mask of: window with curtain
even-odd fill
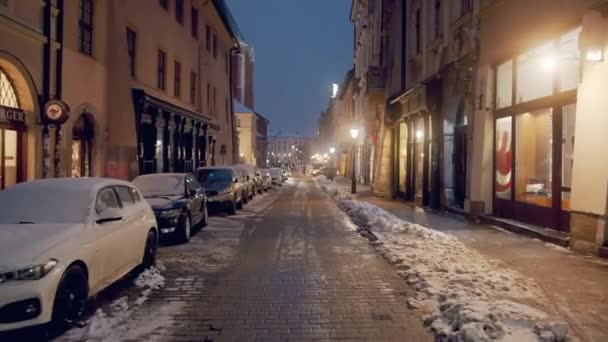
[[[198,9],[192,7],[191,12],[191,33],[194,38],[198,38],[199,18],[199,13]]]
[[[174,96],[176,97],[180,97],[181,91],[181,63],[175,60],[174,65]]]
[[[166,53],[159,49],[158,54],[158,59],[157,80],[157,86],[158,88],[163,90],[165,89],[166,77]]]
[[[195,104],[196,100],[196,94],[197,84],[196,86],[197,80],[197,76],[195,72],[193,71],[192,70],[190,77],[190,100],[191,104]]]
[[[501,108],[512,106],[513,84],[513,61],[511,60],[502,64],[497,67],[496,79],[496,108],[500,109]]]
[[[516,181],[515,188],[517,201],[540,206],[548,207],[552,207],[552,167],[553,163],[552,146],[553,137],[552,120],[552,108],[547,108],[527,113],[516,115],[516,161],[515,165],[516,169]]]
[[[183,25],[184,22],[184,1],[182,0],[175,0],[175,15],[176,21]]]
[[[94,5],[93,0],[81,0],[80,3],[79,28],[79,47],[81,52],[91,57],[93,53],[93,15]]]
[[[496,132],[495,169],[495,194],[497,198],[508,200],[511,200],[512,182],[512,117],[504,117],[496,120]]]
[[[136,75],[136,35],[135,31],[131,30],[132,29],[127,28],[127,44],[129,60],[130,75],[134,78]]]

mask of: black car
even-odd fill
[[[143,175],[135,178],[133,182],[154,210],[161,237],[169,235],[178,239],[182,242],[189,242],[193,227],[205,227],[208,221],[207,196],[194,175],[177,173],[168,174],[157,174]]]

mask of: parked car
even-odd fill
[[[206,226],[208,222],[207,199],[205,192],[193,174],[177,173],[168,173],[164,174],[152,174],[139,176],[133,180],[134,185],[140,190],[146,200],[153,208],[161,235],[161,238],[167,236],[173,237],[184,243],[189,241],[194,228],[200,228]]]
[[[212,210],[218,210],[225,211],[230,215],[235,215],[237,208],[241,210],[246,199],[247,191],[238,176],[239,172],[228,166],[213,166],[200,168],[195,171],[195,175],[198,180],[206,190],[208,208]]]
[[[257,185],[255,177],[256,167],[252,165],[242,164],[237,165],[233,165],[232,167],[239,172],[240,176],[239,178],[244,184],[248,195],[245,204],[249,199],[253,199],[257,192]]]
[[[271,174],[272,184],[275,185],[282,186],[283,178],[283,170],[280,168],[272,168],[269,170],[270,176]]]
[[[139,266],[148,267],[154,264],[158,243],[158,231],[154,214],[150,206],[133,184],[118,180],[95,178],[61,178],[40,180],[14,185],[0,192],[0,332],[45,324],[51,322],[60,327],[70,327],[81,319],[87,300]]]
[[[261,179],[261,185],[262,191],[269,191],[272,187],[272,178],[269,172],[269,170],[265,169],[259,169],[256,175],[258,177]]]
[[[282,172],[282,181],[284,182],[288,180],[290,176],[290,171],[287,169],[283,169]]]

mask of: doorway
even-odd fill
[[[72,134],[71,155],[71,173],[72,177],[88,177],[92,176],[92,143],[94,134],[91,119],[86,114],[80,116],[73,126]]]
[[[463,209],[466,195],[466,172],[467,150],[467,126],[456,126],[454,132],[453,168],[454,188],[454,204]]]
[[[10,129],[6,129],[0,128],[0,190],[7,188],[23,180],[22,179],[19,168],[21,164],[20,155],[21,146],[20,145],[20,132]]]

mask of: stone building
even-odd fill
[[[261,115],[250,109],[235,101],[235,114],[237,122],[238,143],[240,163],[255,165],[262,168],[267,166],[268,154],[267,148],[268,144],[267,129],[269,121]]]
[[[473,1],[429,1],[412,0],[404,2],[406,7],[401,9],[407,33],[401,37],[405,42],[403,49],[403,69],[405,85],[403,92],[390,99],[392,119],[396,120],[393,133],[396,155],[394,159],[396,184],[395,195],[425,206],[440,207],[463,207],[466,195],[467,116],[472,106],[472,83],[477,44],[475,37],[476,28],[475,23],[476,16]]]
[[[237,27],[229,18],[229,11],[224,1],[179,0],[145,1],[90,0],[66,1],[57,0],[27,1],[7,0],[0,2],[0,66],[2,110],[1,137],[3,154],[1,179],[4,187],[16,182],[42,177],[63,176],[105,176],[128,179],[142,173],[192,170],[199,165],[229,163],[234,161],[235,141],[231,85],[231,54],[238,52]],[[69,109],[69,119],[61,125],[46,121],[43,116],[43,109],[48,100],[62,100]]]
[[[373,183],[374,175],[374,163],[376,151],[379,125],[379,119],[384,115],[385,105],[384,93],[385,81],[385,68],[381,68],[381,23],[383,15],[381,1],[368,1],[352,0],[350,19],[354,26],[354,76],[355,82],[354,103],[355,119],[351,125],[358,127],[360,131],[358,144],[356,150],[356,174],[359,182],[366,184]]]

